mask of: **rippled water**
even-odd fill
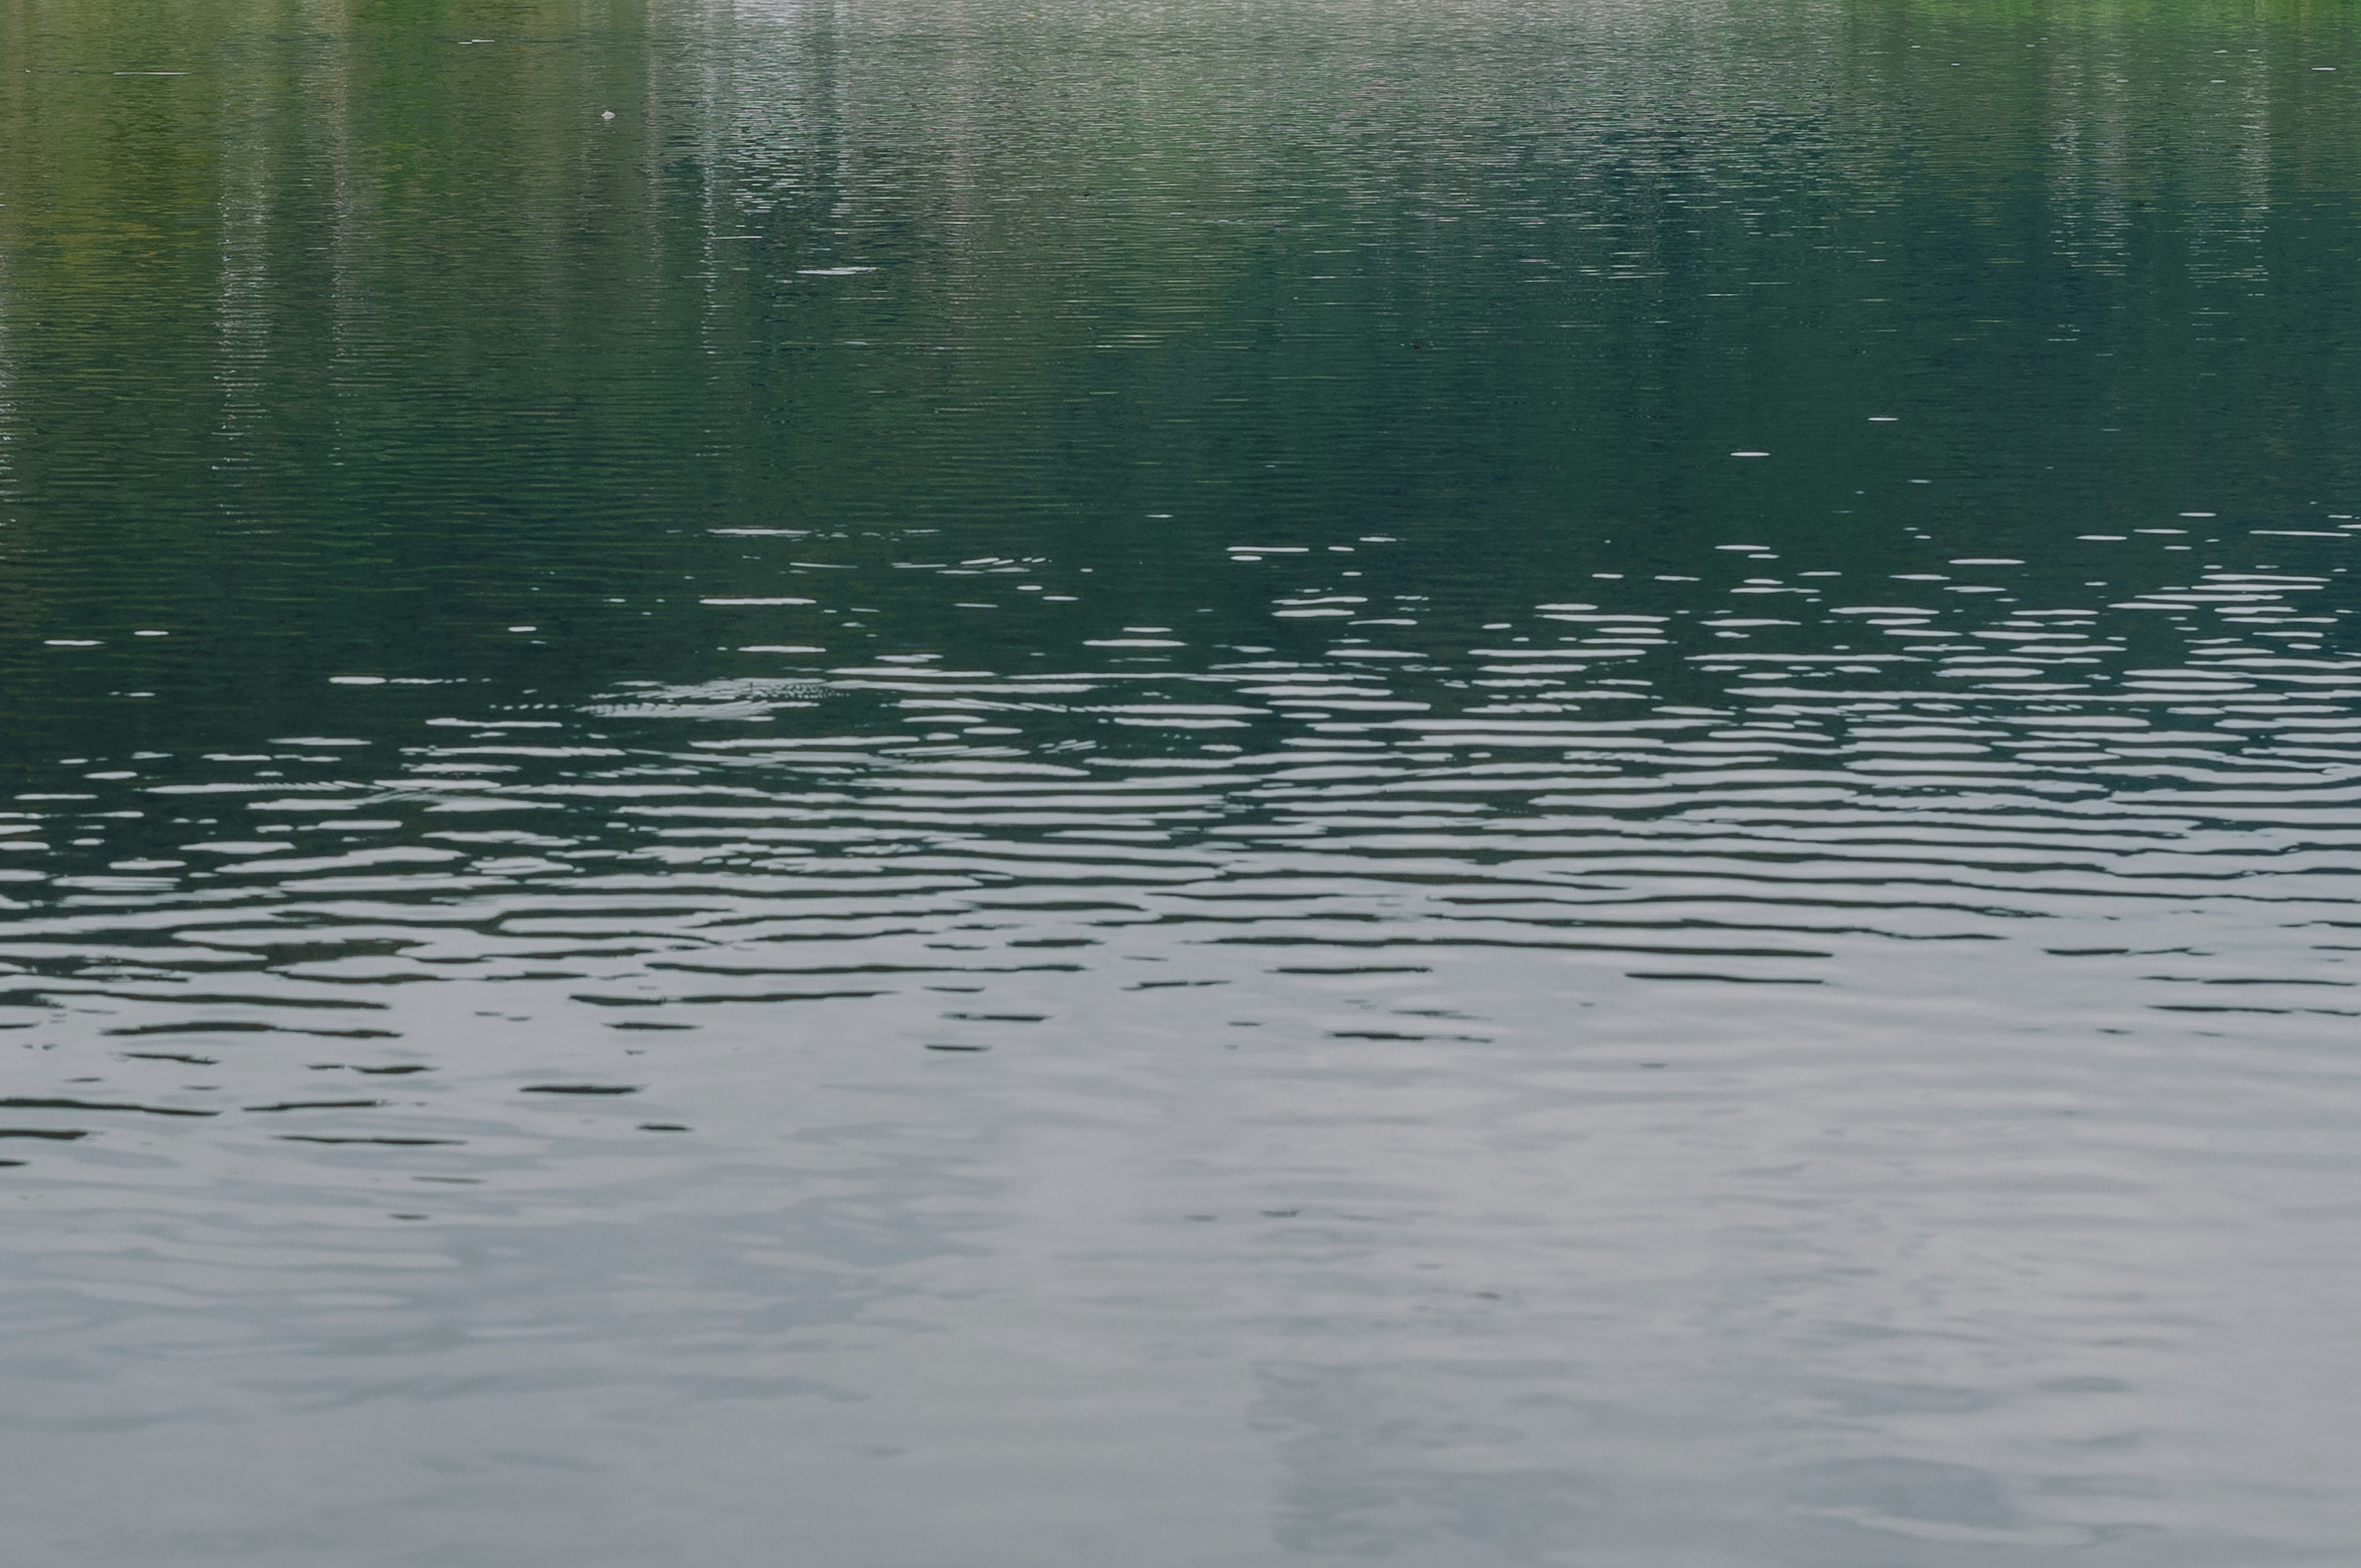
[[[2361,23],[2337,5],[1977,8],[1877,0],[1361,3],[224,5],[207,13],[41,0],[0,23],[0,1547],[19,1563],[1224,1566],[1365,1558],[1437,1568],[2352,1562],[2361,942],[2361,667],[2351,574],[2361,515]]]

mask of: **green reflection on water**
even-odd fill
[[[291,723],[340,672],[476,682],[566,698],[619,680],[809,672],[899,649],[1000,667],[1189,615],[1195,642],[1289,643],[1271,596],[1353,585],[1240,574],[1225,546],[1386,540],[1386,592],[1415,592],[1422,637],[1463,650],[1488,620],[1620,570],[1627,607],[1678,610],[1713,546],[1753,542],[1877,582],[1960,552],[2024,558],[2026,583],[2062,595],[2155,586],[2189,565],[2076,540],[2196,511],[2271,527],[2351,506],[2361,453],[2356,13],[2340,5],[1859,5],[1130,6],[16,5],[0,25],[0,672],[26,754],[165,744]],[[1025,565],[1038,595],[962,595],[939,565]],[[813,598],[741,617],[711,598]]]

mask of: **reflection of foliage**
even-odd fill
[[[2279,444],[2270,472],[2361,443],[2346,403],[2357,300],[2348,233],[2361,148],[2352,77],[2313,72],[2322,57],[2355,60],[2346,4],[1854,0],[1531,8],[1473,0],[1432,6],[931,3],[796,7],[538,0],[496,3],[30,0],[1,10],[0,252],[10,614],[234,626],[256,652],[241,675],[266,696],[309,659],[430,657],[524,587],[598,603],[711,567],[707,525],[961,532],[1071,562],[1111,551],[1165,586],[1204,569],[1191,522],[1114,538],[1104,521],[1171,510],[1356,528],[1454,518],[1488,530],[1597,516],[1672,523],[1736,504],[1667,453],[1728,430],[1792,434],[1836,388],[1904,389],[1950,416],[1961,448],[2068,469],[2089,434],[2022,407],[2144,409],[2159,487],[2198,449]],[[1436,591],[1498,561],[1464,548],[1437,553]],[[651,646],[676,645],[670,608],[648,617]],[[1529,528],[1520,558],[1562,547]]]

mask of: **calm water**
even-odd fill
[[[39,1564],[1227,1568],[1380,1558],[1401,1568],[2211,1568],[2361,1558],[2361,17],[2345,3],[1966,5],[1893,0],[909,0],[452,3],[21,0],[0,19],[0,1558]]]

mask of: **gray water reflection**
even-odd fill
[[[576,6],[528,2],[426,15],[240,7],[174,24],[71,3],[2,16],[0,285],[0,1465],[10,1562],[1233,1565],[1377,1557],[1414,1567],[2331,1563],[2353,1557],[2355,975],[2361,686],[2349,565],[2360,529],[2352,18],[2294,4],[2002,19],[1897,4],[1367,7]]]
[[[1148,678],[1071,663],[1052,674],[847,665],[823,683],[630,687],[565,716],[437,715],[386,758],[312,740],[151,782],[126,766],[18,819],[58,841],[129,803],[178,819],[174,861],[17,884],[9,1120],[27,1160],[13,1238],[11,1448],[43,1483],[15,1529],[112,1558],[216,1551],[266,1563],[343,1552],[363,1520],[383,1561],[497,1551],[505,1561],[758,1560],[779,1530],[818,1562],[1239,1561],[1378,1552],[1403,1562],[2217,1562],[2334,1556],[2346,1510],[2334,1443],[2355,1365],[2339,1344],[2353,1103],[2349,659],[2287,659],[2213,636],[2186,663],[2089,686],[1843,690],[1808,662],[1717,712],[1668,708],[1575,675],[1521,674],[1512,702],[1480,689],[1485,651],[1378,665],[1237,659]],[[153,1477],[173,1530],[92,1526],[126,1464]],[[1301,731],[1272,744],[1119,745],[1143,718],[1246,736],[1279,714]],[[2283,604],[2287,584],[2215,595],[2205,630]]]

